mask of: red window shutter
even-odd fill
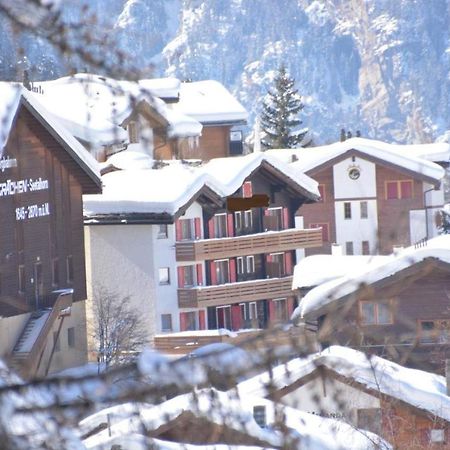
[[[289,212],[287,207],[283,208],[283,229],[288,229],[289,227]]]
[[[408,180],[409,181],[401,181],[400,184],[400,198],[405,199],[413,198],[412,197],[412,182]]]
[[[196,218],[194,219],[195,233],[195,239],[201,239],[201,225],[200,218]]]
[[[241,310],[239,304],[235,304],[231,306],[231,312],[232,330],[236,331],[240,329],[241,325]]]
[[[228,237],[233,237],[234,235],[234,225],[233,214],[229,213],[228,215],[227,213],[227,233]]]
[[[209,235],[208,238],[213,238],[215,237],[215,233],[214,218],[211,218],[208,222],[208,231]]]
[[[185,285],[184,272],[184,268],[182,267],[177,267],[178,282],[178,286],[179,288],[183,288]]]
[[[203,285],[203,279],[202,264],[198,264],[196,265],[197,279],[197,285],[199,286]]]
[[[398,183],[395,181],[391,182],[387,182],[386,185],[386,195],[387,199],[397,199],[398,197]]]
[[[264,211],[264,215],[266,216],[269,216],[270,214],[269,209],[266,208]]]
[[[211,281],[211,285],[217,285],[217,281],[216,266],[213,260],[212,262],[211,260],[210,265],[210,271]]]
[[[199,329],[201,330],[205,330],[206,328],[205,312],[204,310],[200,310],[198,313],[199,323]]]
[[[229,262],[230,280],[230,282],[236,282],[236,263],[235,259],[230,259]]]
[[[187,320],[186,313],[180,313],[180,331],[186,331],[187,327]]]
[[[294,299],[293,297],[289,297],[287,300],[288,312],[288,317],[290,318],[294,310]]]
[[[272,321],[272,322],[276,320],[276,314],[275,303],[273,300],[269,300],[269,322]]]
[[[177,219],[175,223],[176,233],[176,240],[178,241],[182,240],[182,229],[180,220]]]
[[[325,185],[319,184],[318,187],[319,192],[320,196],[319,203],[323,203],[325,200]]]
[[[245,181],[243,185],[243,196],[244,198],[248,198],[252,197],[253,193],[252,192],[252,182],[250,181]]]
[[[292,253],[289,251],[284,254],[285,264],[285,270],[287,275],[291,275],[292,273]]]
[[[268,254],[266,257],[266,262],[270,263],[271,261],[272,263],[272,255]]]

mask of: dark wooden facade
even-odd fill
[[[0,189],[3,193],[0,198],[0,315],[9,316],[50,306],[55,299],[54,291],[66,288],[74,289],[73,300],[81,300],[86,298],[82,201],[82,194],[100,192],[99,181],[86,173],[83,165],[70,150],[61,136],[54,131],[39,112],[22,99],[2,155],[3,159],[16,160],[15,165],[0,172]],[[6,188],[14,183],[21,187],[14,190]]]
[[[368,286],[364,286],[352,293],[308,315],[305,320],[319,320],[319,339],[327,344],[336,343],[365,349],[389,358],[408,366],[443,373],[445,359],[450,358],[450,265],[433,258],[428,258],[393,275]],[[386,321],[386,313],[380,321],[380,310],[376,311],[378,323],[364,323],[363,306],[378,308],[380,304],[387,305],[389,312]]]

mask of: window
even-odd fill
[[[54,258],[52,261],[52,286],[54,287],[58,287],[59,285],[59,262],[58,258]]]
[[[257,319],[257,304],[256,302],[253,302],[249,303],[249,318],[250,320],[254,320]]]
[[[370,250],[369,241],[362,241],[362,254],[365,255],[370,255]]]
[[[351,219],[352,215],[351,210],[351,203],[349,202],[344,202],[344,218],[347,219]]]
[[[419,322],[419,337],[421,343],[450,343],[450,321],[446,320],[424,320]]]
[[[217,260],[219,261],[215,261],[215,265],[216,273],[217,284],[222,284],[230,282],[229,271],[229,260]]]
[[[218,328],[224,328],[231,329],[231,307],[229,306],[226,306],[222,307],[217,307],[216,310],[216,314],[217,324]]]
[[[190,219],[181,219],[179,220],[181,227],[181,239],[184,240],[189,240],[193,238],[192,224],[192,220]]]
[[[190,312],[186,312],[180,313],[180,330],[183,331],[192,331],[197,329],[197,313],[194,311]]]
[[[376,302],[360,301],[360,315],[361,323],[365,325],[385,325],[393,323],[393,318],[392,307],[389,301],[380,302]]]
[[[276,299],[278,300],[273,300],[274,306],[274,313],[275,317],[271,318],[272,320],[281,321],[287,321],[288,319],[288,315],[287,300],[285,299]]]
[[[270,254],[268,260],[268,264],[267,271],[270,278],[276,278],[281,277],[285,275],[284,253],[278,253],[274,254]]]
[[[266,407],[262,405],[263,406],[253,406],[253,416],[255,421],[261,428],[265,428],[267,426],[266,419]]]
[[[252,212],[251,210],[247,210],[245,211],[244,212],[244,224],[245,228],[252,228],[253,225],[252,220]]]
[[[214,237],[217,238],[226,237],[227,235],[227,215],[224,213],[220,214],[216,214],[214,217]]]
[[[354,253],[353,242],[351,241],[347,241],[345,244],[346,251],[346,255],[353,255]]]
[[[164,332],[168,332],[172,331],[172,315],[170,314],[162,314],[161,317],[161,330]]]
[[[319,198],[318,203],[323,203],[325,200],[325,186],[324,184],[320,184],[319,183],[318,188],[320,195],[320,200]]]
[[[330,241],[329,234],[329,228],[328,223],[313,223],[308,226],[311,228],[321,228],[322,230],[322,241],[324,242],[328,242]]]
[[[54,331],[53,334],[53,343],[54,351],[56,352],[60,351],[60,341],[58,336],[58,332],[56,331]]]
[[[247,315],[246,304],[244,303],[240,303],[239,305],[240,309],[240,313],[241,321],[245,323],[245,322],[247,319]]]
[[[360,215],[361,219],[367,219],[368,217],[368,202],[366,201],[361,201],[360,204]]]
[[[73,282],[73,274],[74,276],[73,269],[73,259],[72,255],[68,255],[66,261],[67,279],[67,281],[69,284]]]
[[[71,327],[67,329],[68,347],[70,348],[74,348],[75,346],[75,328],[73,327]]]
[[[283,229],[282,207],[278,207],[276,208],[270,208],[266,210],[266,215],[264,218],[264,227],[266,230],[279,231]]]
[[[185,266],[183,267],[184,273],[184,286],[194,286],[195,284],[195,279],[194,274],[195,266],[191,265],[187,266]]]
[[[445,443],[445,430],[443,429],[431,429],[430,432],[430,443]]]
[[[246,265],[247,273],[254,273],[255,271],[255,267],[254,256],[247,256],[246,259]]]
[[[413,197],[413,184],[412,180],[402,180],[398,181],[386,181],[386,199],[390,200],[391,199],[408,199]]]
[[[23,265],[19,265],[18,268],[18,286],[19,292],[23,293],[25,290],[25,266]]]
[[[237,273],[239,274],[243,274],[244,272],[244,258],[242,257],[237,257]]]
[[[168,225],[166,224],[160,224],[158,228],[158,232],[157,237],[159,239],[164,239],[168,237]]]
[[[235,224],[235,228],[238,230],[242,228],[242,215],[241,211],[238,211],[234,213]]]
[[[166,285],[170,284],[170,274],[169,269],[168,267],[158,268],[158,274],[159,284],[162,285]]]

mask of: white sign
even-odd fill
[[[25,193],[29,191],[32,192],[42,190],[48,190],[49,186],[48,180],[44,180],[40,177],[39,179],[31,179],[11,180],[9,179],[2,183],[0,183],[0,197],[11,196],[17,194]]]
[[[4,172],[5,170],[6,169],[14,167],[17,167],[17,160],[14,158],[4,157],[0,159],[0,168],[1,172]]]
[[[16,208],[16,220],[18,221],[48,216],[50,215],[49,203],[46,202],[40,205],[35,204],[33,205],[24,206]]]

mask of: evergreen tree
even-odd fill
[[[304,107],[297,89],[295,89],[295,80],[288,75],[285,66],[281,65],[278,73],[274,81],[274,90],[269,90],[263,102],[263,109],[261,115],[261,126],[262,130],[265,135],[261,142],[265,149],[278,148],[293,148],[301,146],[306,146],[303,143],[308,130],[298,128],[303,122],[297,117]]]

